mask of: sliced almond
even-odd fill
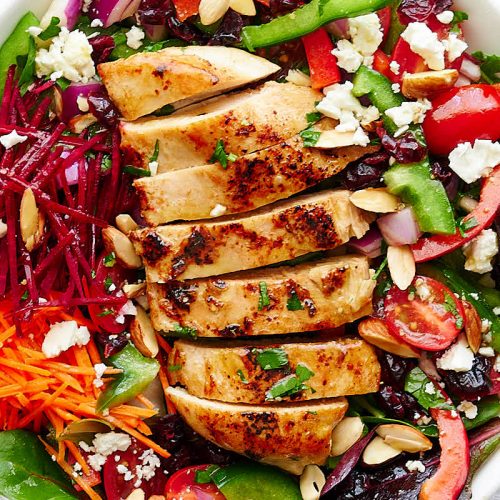
[[[145,500],[145,493],[143,490],[139,488],[132,491],[126,498],[126,500]]]
[[[206,26],[213,24],[223,17],[227,11],[230,4],[230,0],[201,0],[199,7],[199,14],[201,23]]]
[[[139,226],[129,214],[120,214],[115,217],[115,222],[118,229],[125,234],[127,234],[132,231],[136,230]]]
[[[123,285],[122,289],[125,294],[129,299],[133,298],[137,298],[139,296],[144,294],[146,290],[146,284],[145,282],[143,283],[129,284]]]
[[[420,431],[409,426],[400,424],[385,424],[377,427],[376,432],[384,441],[387,444],[396,449],[413,453],[430,450],[432,447],[432,442]]]
[[[326,130],[321,132],[321,134],[318,140],[314,146],[315,148],[328,149],[349,146],[353,145],[355,141],[355,132],[340,132],[336,130]]]
[[[359,323],[358,328],[359,335],[365,340],[371,344],[387,352],[406,358],[420,358],[420,351],[407,344],[401,340],[390,334],[390,333],[384,321],[378,318],[367,318]]]
[[[243,15],[252,16],[256,15],[256,8],[253,0],[230,0],[229,7],[235,11]]]
[[[287,81],[294,84],[299,86],[310,87],[311,85],[311,81],[310,76],[301,71],[297,69],[290,69],[285,79]]]
[[[27,188],[24,192],[21,200],[20,209],[20,223],[21,237],[27,249],[30,253],[39,243],[44,230],[45,218],[39,211],[34,194],[31,188]]]
[[[96,117],[91,113],[87,113],[85,114],[81,114],[74,117],[70,119],[68,125],[71,131],[76,134],[79,134],[85,130],[85,129],[94,124],[98,121]]]
[[[362,458],[364,463],[369,466],[374,466],[381,465],[389,461],[399,455],[401,451],[385,443],[383,439],[379,436],[375,436],[372,440],[366,447],[363,452]]]
[[[475,353],[477,353],[481,345],[482,339],[482,324],[481,319],[474,306],[466,301],[462,301],[464,309],[465,315],[465,331],[468,343],[471,350]]]
[[[362,436],[364,428],[364,425],[360,417],[345,417],[334,429],[332,433],[332,444],[330,452],[330,456],[338,456],[344,453],[354,445]]]
[[[412,73],[404,73],[402,81],[402,92],[405,97],[412,99],[424,98],[431,97],[438,93],[452,88],[456,82],[459,76],[458,70],[452,69],[446,69],[438,71],[429,71],[411,74]]]
[[[304,470],[300,478],[300,489],[303,500],[319,500],[323,488],[326,482],[325,476],[321,470],[317,465],[307,465]]]
[[[115,254],[117,259],[122,266],[129,269],[137,269],[143,266],[141,259],[137,254],[132,243],[128,237],[120,231],[112,226],[108,226],[102,230],[103,241],[107,251]]]
[[[390,193],[384,188],[368,188],[363,190],[355,191],[350,197],[350,201],[357,207],[363,210],[379,213],[389,213],[398,211],[402,204],[398,197]]]
[[[402,246],[388,246],[387,253],[388,265],[391,277],[396,286],[402,290],[406,290],[414,279],[416,270],[415,261],[411,249],[407,244]]]
[[[131,338],[136,347],[144,356],[152,358],[158,354],[159,348],[155,330],[154,330],[149,316],[143,308],[136,305],[137,313],[131,324],[130,329]]]

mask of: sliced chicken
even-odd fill
[[[172,401],[180,415],[193,430],[205,438],[221,447],[282,468],[294,474],[300,474],[307,464],[324,464],[329,455],[331,447],[331,433],[347,411],[348,404],[345,398],[318,400],[313,402],[281,403],[260,406],[226,403],[198,398],[187,393],[184,389],[170,387],[166,390],[168,398]]]
[[[298,135],[281,144],[238,158],[224,169],[219,163],[204,165],[166,173],[152,177],[143,177],[135,182],[141,203],[143,217],[152,226],[181,219],[190,220],[207,218],[248,211],[279,200],[287,198],[314,185],[343,170],[347,164],[376,149],[354,146],[338,149],[327,154],[318,149],[304,147],[302,138]]]
[[[151,319],[156,330],[174,334],[179,326],[187,328],[201,337],[226,337],[282,334],[332,328],[351,322],[371,312],[371,296],[376,283],[370,276],[368,260],[365,256],[340,256],[292,267],[288,266],[241,272],[221,277],[198,279],[182,282],[173,280],[164,284],[148,283],[148,294]]]
[[[315,103],[321,99],[321,93],[308,87],[300,87],[290,83],[267,82],[259,88],[217,97],[201,103],[181,109],[173,114],[162,118],[145,118],[132,123],[124,121],[121,125],[121,142],[123,150],[138,164],[146,168],[154,151],[157,140],[159,144],[158,173],[209,163],[219,139],[224,142],[225,152],[242,156],[279,143],[293,136],[308,126],[306,114],[315,111]]]
[[[266,402],[270,388],[289,373],[295,373],[298,364],[304,364],[315,374],[306,383],[309,389],[300,392],[292,397],[293,401],[318,399],[376,392],[379,388],[380,374],[381,369],[374,349],[371,345],[358,338],[341,338],[334,340],[320,340],[309,342],[302,339],[279,344],[274,340],[195,341],[177,340],[169,356],[169,366],[175,366],[177,370],[168,372],[171,385],[181,384],[190,394],[198,397],[234,403],[261,404]],[[286,364],[281,360],[282,366],[275,369],[275,365],[270,365],[272,369],[265,369],[265,363],[282,355],[289,360]]]
[[[181,102],[195,102],[264,78],[279,70],[278,66],[265,59],[235,48],[212,46],[190,46],[188,47],[171,47],[155,52],[142,52],[128,58],[98,65],[98,72],[111,99],[126,119],[133,120],[157,110],[168,104]]]
[[[237,217],[223,217],[215,221],[201,221],[197,224],[182,223],[142,229],[130,234],[137,252],[145,260],[147,281],[160,282],[172,279],[187,279],[210,276],[259,267],[291,259],[316,250],[332,249],[346,242],[353,236],[359,238],[367,231],[373,216],[356,208],[349,200],[350,192],[343,190],[329,190],[277,203]]]

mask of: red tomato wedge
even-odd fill
[[[464,325],[464,312],[462,304],[448,288],[438,281],[427,277],[417,276],[410,287],[405,292],[394,285],[389,291],[384,301],[385,320],[391,334],[401,339],[411,345],[424,350],[435,351],[447,348],[456,338]]]
[[[174,4],[178,19],[182,22],[191,17],[197,14],[199,9],[200,0],[174,0]]]
[[[473,142],[477,139],[488,139],[494,141],[500,138],[500,90],[494,86],[483,84],[476,84],[452,89],[437,96],[432,102],[432,109],[427,114],[423,124],[423,128],[429,149],[435,154],[448,155],[460,142]]]
[[[196,483],[196,471],[206,469],[209,465],[199,465],[185,468],[178,471],[170,477],[165,488],[165,496],[167,500],[225,500],[224,496],[213,483]]]

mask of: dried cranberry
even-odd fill
[[[93,49],[91,56],[95,64],[99,64],[103,63],[107,61],[111,53],[115,49],[115,44],[114,40],[111,36],[107,35],[99,35],[89,39],[89,42]]]
[[[482,397],[488,394],[490,390],[491,384],[489,375],[492,368],[493,359],[478,355],[474,359],[472,369],[465,372],[460,372],[444,370],[439,371],[442,376],[443,380],[446,385],[446,390],[453,395],[461,399],[470,400],[474,400],[478,397]]]
[[[103,348],[103,352],[105,359],[119,352],[127,345],[128,341],[126,334],[124,332],[116,335],[109,335],[105,333],[100,334],[96,336],[97,343]]]
[[[384,385],[376,395],[376,399],[381,409],[393,418],[401,420],[408,420],[415,423],[424,413],[417,401],[412,395],[395,389],[389,385]]]
[[[195,27],[187,22],[181,22],[177,17],[175,9],[172,0],[167,0],[164,5],[165,9],[165,18],[167,26],[173,36],[187,42],[195,42],[201,44],[206,44],[210,38],[207,34],[203,33]]]
[[[301,0],[270,0],[269,7],[269,14],[271,18],[277,17],[293,11],[300,7],[308,2]]]
[[[152,25],[161,25],[165,24],[166,14],[169,7],[169,0],[142,0],[140,5],[137,11],[137,15],[141,24]]]
[[[451,177],[453,176],[453,172],[449,167],[449,163],[448,159],[444,158],[440,158],[440,159],[432,161],[431,166],[432,174],[433,178],[438,180],[445,184],[450,181]]]
[[[433,14],[438,14],[448,9],[452,6],[452,0],[402,0],[397,12],[401,15],[401,20],[406,24],[413,21],[423,22]]]
[[[412,359],[402,358],[393,354],[381,350],[378,357],[382,370],[382,380],[386,383],[391,385],[401,390],[404,388],[404,383],[407,373],[416,367],[416,362]]]
[[[384,129],[378,129],[377,131],[381,139],[382,145],[386,151],[388,151],[395,159],[399,163],[415,163],[420,161],[426,156],[426,148],[416,140],[413,134],[409,132],[397,138],[395,138],[386,133]]]
[[[88,97],[89,108],[91,113],[98,119],[101,124],[109,128],[114,128],[118,123],[119,117],[119,113],[107,94],[104,90],[99,90],[90,93]]]
[[[377,187],[382,185],[382,176],[388,166],[388,161],[389,157],[387,153],[382,152],[361,159],[349,164],[343,173],[341,181],[344,187],[351,190],[363,189],[369,187]]]
[[[244,23],[241,15],[233,10],[229,8],[217,30],[210,40],[208,45],[229,46],[237,44],[241,41],[241,33]]]

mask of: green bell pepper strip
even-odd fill
[[[442,183],[431,178],[431,172],[428,157],[419,163],[413,164],[395,164],[384,174],[384,180],[390,192],[401,197],[404,201],[412,206],[421,231],[442,234],[452,234],[456,232],[456,227],[452,207]],[[403,95],[393,92],[391,82],[383,75],[365,66],[361,66],[356,73],[353,80],[353,95],[357,97],[368,95],[372,103],[380,112],[383,116],[384,126],[389,133],[394,134],[399,127],[384,113],[389,109],[400,106],[404,101]],[[411,125],[410,130],[418,142],[425,145],[425,141],[420,125]]]
[[[99,414],[107,409],[129,401],[144,391],[157,375],[160,367],[158,362],[154,359],[145,357],[130,343],[118,353],[108,358],[109,363],[114,367],[123,370],[98,398],[96,409]]]
[[[0,99],[2,98],[6,81],[8,70],[10,66],[16,64],[18,56],[27,56],[30,50],[31,44],[33,43],[31,35],[27,33],[27,29],[32,26],[39,26],[39,19],[31,12],[27,12],[21,19],[0,49]]]
[[[242,45],[251,51],[257,48],[271,46],[304,36],[314,31],[327,23],[338,19],[354,17],[374,12],[390,4],[394,0],[312,0],[311,2],[292,12],[277,18],[265,24],[244,27],[242,31]]]
[[[418,272],[436,279],[442,282],[455,293],[474,306],[481,318],[489,320],[491,324],[490,329],[492,336],[492,346],[497,353],[500,353],[500,319],[493,311],[487,299],[478,288],[475,284],[469,281],[455,271],[439,263],[439,267],[434,265],[426,264],[419,266]]]

